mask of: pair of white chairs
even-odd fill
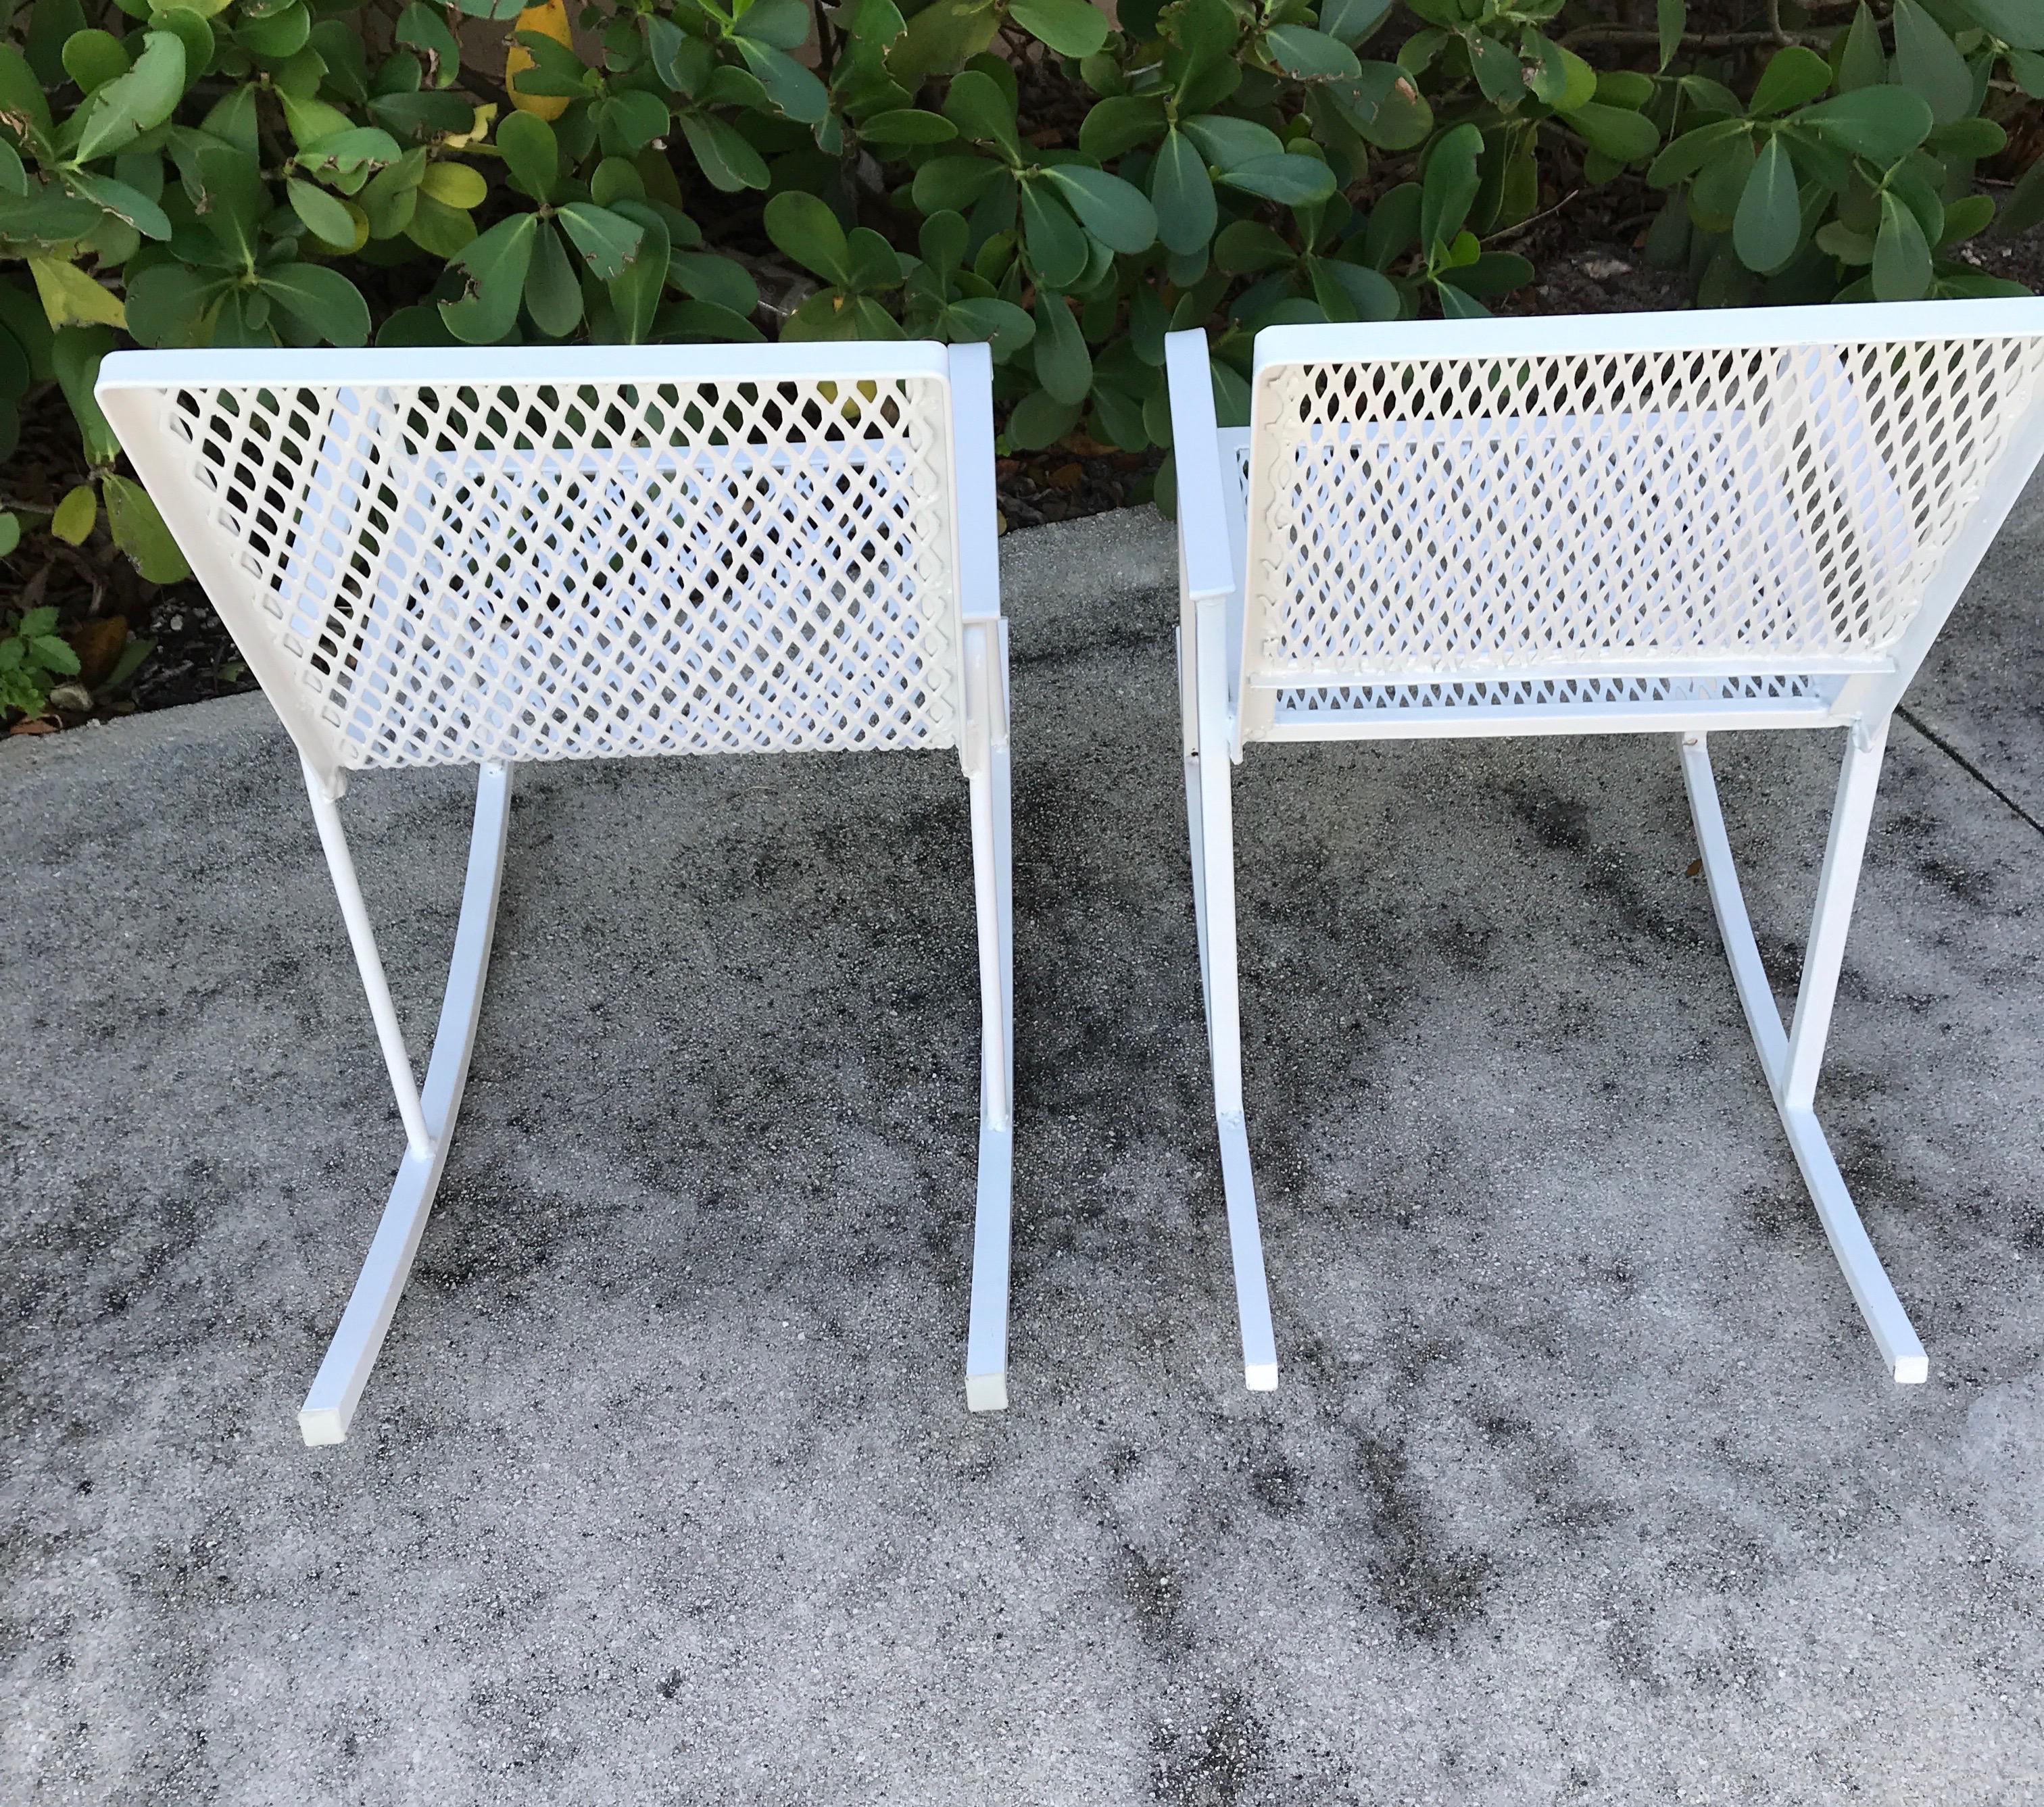
[[[1890,714],[2044,451],[2044,301],[1270,329],[1256,342],[1250,427],[1219,430],[1204,335],[1174,334],[1167,348],[1178,490],[1183,748],[1200,955],[1247,1384],[1274,1387],[1278,1367],[1243,1104],[1230,769],[1254,741],[1658,731],[1677,736],[1712,899],[1770,1091],[1844,1274],[1896,1380],[1924,1379],[1927,1359],[1863,1230],[1812,1108]],[[968,1406],[1004,1406],[1013,1107],[1007,646],[998,594],[990,367],[985,347],[916,345],[120,355],[106,360],[98,394],[129,453],[295,743],[409,1143],[367,1263],[300,1418],[309,1443],[343,1438],[408,1274],[447,1155],[473,1042],[502,866],[511,765],[521,761],[667,753],[955,747],[970,785],[982,1021],[979,1174],[966,1365]],[[352,770],[443,764],[480,766],[477,819],[448,995],[422,1089],[398,1025],[335,808]],[[1748,922],[1716,798],[1706,737],[1735,728],[1842,728],[1847,744],[1792,1019],[1785,1030]]]

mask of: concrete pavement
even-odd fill
[[[1674,748],[1662,739],[1251,750],[1238,789],[1248,1092],[1284,1379],[1274,1396],[1242,1392],[1201,1020],[1176,746],[1168,535],[1137,513],[1021,536],[1005,567],[1014,638],[1019,1114],[1010,1412],[962,1410],[977,1037],[965,792],[951,758],[638,762],[521,773],[490,994],[443,1197],[348,1444],[305,1450],[294,1415],[363,1253],[402,1141],[286,743],[255,696],[0,748],[6,869],[0,1026],[0,1797],[10,1801],[745,1803],[2016,1802],[2044,1798],[2044,495],[2034,495],[1977,583],[1894,734],[1820,1106],[1875,1241],[1931,1352],[1927,1387],[1889,1383],[1826,1247],[1765,1092],[1698,877]],[[467,781],[424,773],[361,780],[345,808],[399,1000],[420,1034],[444,973],[466,831]],[[1838,751],[1833,736],[1727,737],[1717,763],[1763,949],[1785,982],[1803,937]]]

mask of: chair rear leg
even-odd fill
[[[966,1354],[966,1401],[970,1410],[999,1410],[1007,1406],[1006,1365],[1012,1220],[1013,1038],[1011,776],[1007,716],[1007,641],[1005,621],[970,623],[967,630],[968,735],[978,740],[968,758],[982,1022],[981,1122],[971,1295]]]
[[[494,928],[508,827],[510,768],[491,762],[480,769],[474,830],[448,982],[422,1095],[413,1105],[425,1139],[408,1147],[357,1283],[299,1415],[302,1435],[309,1445],[343,1442],[408,1277],[444,1169],[467,1075]],[[397,1022],[336,817],[330,826],[323,815],[321,828],[345,914],[353,897],[349,927],[375,1011],[380,995],[379,1033],[386,1019],[394,1037]],[[408,1081],[412,1070],[398,1037],[396,1057]],[[384,1037],[386,1059],[392,1058],[390,1037]]]
[[[1927,1357],[1865,1230],[1812,1107],[1814,1089],[1843,957],[1846,936],[1869,829],[1886,735],[1885,723],[1853,727],[1836,796],[1791,1033],[1785,1034],[1758,950],[1726,834],[1705,739],[1701,734],[1685,737],[1682,747],[1685,779],[1715,911],[1763,1068],[1792,1149],[1840,1268],[1892,1375],[1899,1383],[1927,1380]]]
[[[1277,1361],[1266,1271],[1242,1099],[1239,988],[1236,957],[1231,769],[1224,724],[1224,675],[1220,666],[1218,610],[1196,620],[1186,612],[1195,643],[1180,646],[1181,659],[1191,659],[1198,711],[1198,738],[1185,760],[1197,929],[1201,953],[1203,994],[1215,1088],[1217,1128],[1247,1385],[1251,1391],[1271,1391],[1277,1385]]]

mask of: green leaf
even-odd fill
[[[1252,121],[1209,113],[1181,120],[1179,125],[1204,154],[1206,162],[1225,170],[1254,159],[1285,155],[1285,142],[1268,127]]]
[[[261,273],[259,290],[317,340],[339,347],[359,347],[367,343],[371,322],[367,303],[352,282],[339,271],[326,266],[300,262],[274,266]]]
[[[887,64],[897,79],[912,91],[932,76],[957,69],[970,57],[985,49],[993,39],[1002,17],[995,0],[932,0],[908,21],[905,31],[888,53]]]
[[[120,40],[104,30],[90,29],[72,33],[64,41],[61,53],[63,69],[86,95],[129,71],[131,61]]]
[[[1301,25],[1282,25],[1272,27],[1264,35],[1264,47],[1271,60],[1282,71],[1301,80],[1354,80],[1361,75],[1361,66],[1353,51],[1339,40],[1324,33]]]
[[[1216,267],[1231,274],[1256,274],[1294,261],[1296,249],[1270,228],[1257,221],[1236,221],[1222,229],[1214,241],[1212,253]]]
[[[782,115],[803,124],[820,124],[829,113],[829,95],[819,78],[782,50],[740,37],[734,40],[747,66]]]
[[[242,10],[242,21],[235,34],[240,44],[258,56],[273,59],[289,59],[305,46],[310,35],[311,22],[308,7],[295,2],[260,17],[251,17],[245,4]]]
[[[1734,223],[1734,246],[1747,267],[1763,274],[1772,274],[1786,264],[1796,250],[1800,235],[1801,214],[1796,179],[1790,157],[1779,136],[1769,136],[1762,147],[1745,183]]]
[[[523,301],[534,325],[547,337],[565,338],[581,324],[584,313],[584,298],[580,282],[561,235],[551,224],[542,222],[534,234],[531,259],[524,279]]]
[[[1110,250],[1124,255],[1141,255],[1158,241],[1158,219],[1151,204],[1134,185],[1112,175],[1080,164],[1055,164],[1045,167],[1042,175],[1055,186],[1085,231]]]
[[[911,191],[915,206],[926,213],[944,210],[967,211],[994,180],[1005,173],[1001,165],[976,155],[933,157],[917,171]]]
[[[1158,236],[1168,251],[1186,255],[1205,247],[1213,236],[1217,218],[1216,202],[1204,156],[1181,130],[1169,130],[1151,166],[1151,198],[1155,209]]]
[[[1687,26],[1687,9],[1685,0],[1657,0],[1657,33],[1658,43],[1658,69],[1665,71],[1675,56]]]
[[[157,202],[128,184],[113,178],[81,171],[67,174],[67,183],[74,192],[133,227],[142,236],[161,241],[171,236],[171,222]]]
[[[860,137],[869,144],[890,146],[917,146],[949,142],[958,136],[957,128],[941,114],[916,108],[897,108],[882,113],[863,121],[857,128]]]
[[[943,111],[966,138],[997,145],[1012,162],[1020,162],[1021,155],[1014,101],[1003,87],[979,68],[965,69],[951,81]]]
[[[1794,116],[1792,124],[1812,131],[1827,143],[1885,166],[1893,164],[1925,141],[1934,124],[1931,107],[1919,94],[1903,87],[1885,86],[1854,89],[1805,109]]]
[[[1052,398],[1074,406],[1084,403],[1091,391],[1093,379],[1092,360],[1077,320],[1062,295],[1047,292],[1039,294],[1035,312],[1036,333],[1033,345],[1035,368],[1039,380]]]
[[[1504,42],[1473,29],[1464,36],[1473,71],[1482,94],[1496,106],[1508,110],[1525,99],[1528,89],[1526,71],[1519,57]]]
[[[1089,258],[1088,236],[1067,210],[1039,181],[1032,180],[1020,185],[1020,201],[1025,247],[1028,260],[1039,282],[1051,289],[1061,289],[1078,281],[1086,269]]]
[[[18,547],[21,537],[21,524],[17,516],[11,512],[0,512],[0,558],[10,556]]]
[[[440,303],[440,313],[448,329],[465,343],[488,345],[503,339],[515,326],[539,223],[537,216],[529,213],[511,216],[481,234],[449,261],[451,266],[467,271],[465,290],[459,300]]]
[[[1962,9],[1992,35],[2015,49],[2044,52],[2044,10],[2033,0],[1958,0]]]
[[[1378,270],[1340,259],[1316,257],[1308,260],[1308,274],[1315,297],[1330,322],[1386,321],[1397,318],[1401,309],[1401,297],[1395,285]]]
[[[768,187],[770,176],[758,151],[728,122],[714,116],[691,110],[679,113],[678,123],[705,176],[714,187],[728,193]]]
[[[1475,125],[1466,123],[1453,129],[1438,140],[1427,161],[1422,182],[1420,244],[1430,259],[1435,248],[1452,239],[1461,229],[1479,187],[1478,160],[1483,148],[1481,132]]]
[[[1033,341],[1036,328],[1030,314],[1014,304],[992,297],[966,297],[947,305],[943,319],[951,342],[989,342],[997,362],[1004,362]]]
[[[1838,65],[1837,86],[1841,94],[1885,83],[1888,75],[1887,59],[1880,28],[1865,1],[1861,0],[1850,25],[1841,40],[1835,40],[1833,54]]]
[[[140,484],[110,472],[101,478],[110,533],[114,543],[145,581],[159,585],[182,581],[191,577],[190,568],[153,502]]]
[[[597,279],[607,282],[617,278],[639,254],[644,238],[644,228],[617,212],[586,202],[573,202],[558,209],[555,217]]]
[[[97,523],[98,506],[96,492],[90,482],[75,485],[60,499],[50,519],[49,530],[55,537],[75,547],[81,545],[90,537]]]
[[[1897,71],[1903,82],[1929,104],[1934,121],[1942,125],[1958,119],[1974,110],[1974,78],[1965,61],[1946,33],[1917,0],[1896,0],[1892,17]]]
[[[2019,180],[2005,203],[1997,226],[1997,236],[2005,237],[2022,234],[2044,220],[2044,159],[2040,159]]]
[[[1976,194],[1954,200],[1946,206],[1944,227],[1937,244],[1939,250],[1965,242],[1985,230],[1993,221],[1996,208],[1992,196]]]
[[[10,120],[17,136],[24,131],[45,137],[51,132],[52,121],[42,82],[20,50],[10,43],[0,39],[0,117]]]
[[[543,201],[549,198],[559,175],[559,144],[552,126],[533,113],[516,109],[498,125],[495,140],[513,178],[532,198]]]
[[[1651,121],[1638,112],[1594,102],[1575,109],[1563,116],[1592,148],[1620,163],[1630,163],[1653,155],[1659,143],[1658,132]]]
[[[1573,52],[1529,28],[1522,38],[1521,50],[1531,68],[1526,81],[1537,100],[1564,113],[1594,100],[1596,91],[1596,76],[1591,66]]]
[[[1352,48],[1368,36],[1390,12],[1392,0],[1321,0],[1319,29]]]
[[[153,30],[144,34],[143,49],[131,70],[98,89],[90,98],[75,155],[79,163],[89,162],[125,147],[141,134],[167,121],[183,94],[186,79],[186,54],[182,40],[173,32]]]
[[[753,0],[751,4],[734,12],[733,35],[786,52],[799,49],[807,39],[813,22],[806,0]]]
[[[1914,212],[1891,194],[1884,193],[1881,198],[1881,222],[1876,240],[1872,274],[1873,290],[1877,299],[1884,301],[1915,300],[1928,293],[1932,278],[1932,261],[1929,244]]]
[[[1009,0],[1008,15],[1016,24],[1064,56],[1081,58],[1093,55],[1104,46],[1110,28],[1105,15],[1084,0]]]
[[[185,265],[173,262],[157,264],[130,276],[126,283],[127,330],[140,345],[153,348],[188,347],[205,343],[208,315],[227,284],[220,276],[208,277]]]
[[[1792,45],[1777,51],[1771,58],[1756,86],[1747,109],[1751,117],[1765,117],[1785,113],[1824,95],[1832,83],[1832,70],[1824,58],[1807,46]]]
[[[1020,451],[1040,450],[1055,443],[1078,424],[1082,405],[1059,402],[1046,389],[1038,389],[1024,396],[1012,411],[1007,423],[1006,436],[1011,447]]]
[[[617,209],[641,227],[644,236],[639,254],[608,286],[609,296],[627,343],[645,343],[655,332],[659,308],[670,269],[670,236],[664,219],[651,203],[624,199],[617,203]]]
[[[76,652],[63,640],[54,635],[43,635],[33,638],[29,643],[32,654],[45,670],[63,676],[76,676],[82,667]]]
[[[1289,152],[1275,156],[1255,158],[1223,171],[1217,179],[1224,186],[1293,206],[1310,206],[1328,198],[1336,186],[1331,168],[1318,159],[1302,154]]]
[[[344,250],[352,247],[355,237],[355,220],[337,198],[310,182],[293,177],[286,182],[287,201],[296,216],[316,237],[334,247]]]
[[[1445,318],[1454,320],[1489,318],[1489,311],[1479,301],[1450,280],[1442,278],[1436,280],[1434,290]]]
[[[744,317],[757,310],[759,301],[756,282],[745,267],[729,258],[708,253],[677,249],[670,251],[669,268],[671,278],[686,295]]]
[[[774,196],[766,205],[763,219],[768,236],[780,251],[825,281],[839,287],[851,287],[852,278],[848,244],[843,228],[829,207],[820,198],[805,192],[792,190]]]
[[[1873,236],[1859,232],[1835,219],[1821,226],[1815,235],[1815,242],[1819,248],[1843,263],[1854,266],[1867,266],[1872,264],[1876,244]]]

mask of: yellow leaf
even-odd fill
[[[106,324],[125,328],[125,304],[78,266],[51,256],[31,255],[28,260],[49,324],[56,329],[74,325]]]
[[[449,135],[444,141],[445,147],[451,150],[463,149],[471,144],[486,141],[499,109],[494,103],[474,107],[472,125],[469,131],[460,135]]]
[[[534,66],[535,59],[528,51],[514,41],[508,47],[505,69],[505,85],[514,106],[549,122],[557,120],[570,104],[567,97],[528,95],[519,91],[515,76]],[[527,7],[518,17],[514,30],[542,34],[567,47],[572,48],[571,30],[564,0],[547,0],[545,4]]]
[[[50,530],[55,536],[74,546],[82,545],[92,532],[98,520],[98,501],[95,492],[90,484],[81,484],[71,489],[60,501],[51,518]]]
[[[467,165],[443,161],[428,163],[418,185],[422,193],[448,205],[464,211],[472,209],[485,199],[488,192],[486,181],[479,171]]]

